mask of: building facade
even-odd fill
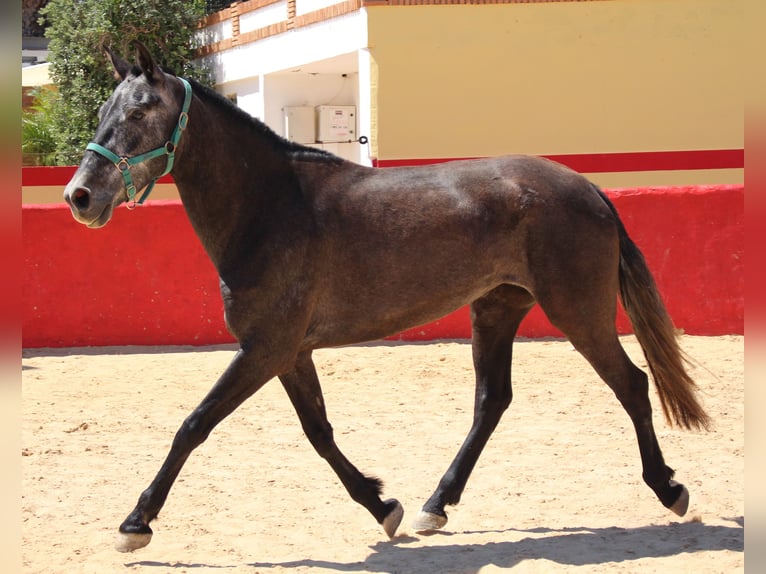
[[[250,0],[239,2],[209,16],[200,27],[204,42],[199,55],[216,69],[217,89],[285,137],[307,142],[363,164],[388,166],[517,153],[543,155],[566,163],[605,187],[742,183],[744,162],[743,107],[743,66],[740,56],[743,2],[720,0],[597,0],[589,1],[375,0]]]

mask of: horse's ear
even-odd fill
[[[148,49],[140,42],[135,40],[131,43],[137,52],[138,64],[147,79],[151,82],[157,81],[160,82],[164,79],[164,75],[160,67],[157,65]]]
[[[104,47],[104,51],[107,58],[110,62],[113,68],[114,76],[117,81],[123,81],[127,76],[131,69],[131,65],[112,52],[109,47]]]

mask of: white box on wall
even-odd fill
[[[316,139],[314,112],[313,106],[287,106],[283,108],[284,126],[285,137],[289,140],[299,143],[314,143]]]
[[[355,106],[329,105],[316,106],[316,141],[321,143],[336,142],[347,142],[356,140],[356,110]]]

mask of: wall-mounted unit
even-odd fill
[[[339,105],[321,105],[316,107],[316,141],[320,143],[341,142],[355,141],[357,139],[356,132],[356,119],[355,106]]]
[[[291,141],[304,144],[315,143],[316,139],[316,124],[314,116],[315,112],[314,107],[310,106],[287,106],[283,108],[284,128],[285,137]]]

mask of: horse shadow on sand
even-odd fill
[[[425,547],[408,547],[421,538],[402,536],[370,546],[373,552],[363,561],[346,563],[312,558],[277,563],[255,562],[246,565],[262,571],[270,569],[319,568],[340,572],[371,572],[389,574],[407,573],[412,574],[474,574],[489,565],[508,569],[528,560],[543,560],[562,565],[581,566],[628,562],[646,558],[661,558],[686,553],[727,551],[744,552],[744,517],[726,518],[732,525],[707,525],[701,522],[690,522],[629,528],[610,527],[602,528],[574,527],[554,528],[540,527],[526,530],[508,529],[501,531],[474,531],[461,533],[479,535],[493,532],[524,533],[525,537],[514,541],[467,544],[437,544]],[[186,568],[234,568],[242,565],[163,563],[150,561],[132,562],[126,566],[156,566]],[[444,532],[428,535],[433,538],[448,539],[452,534]]]

